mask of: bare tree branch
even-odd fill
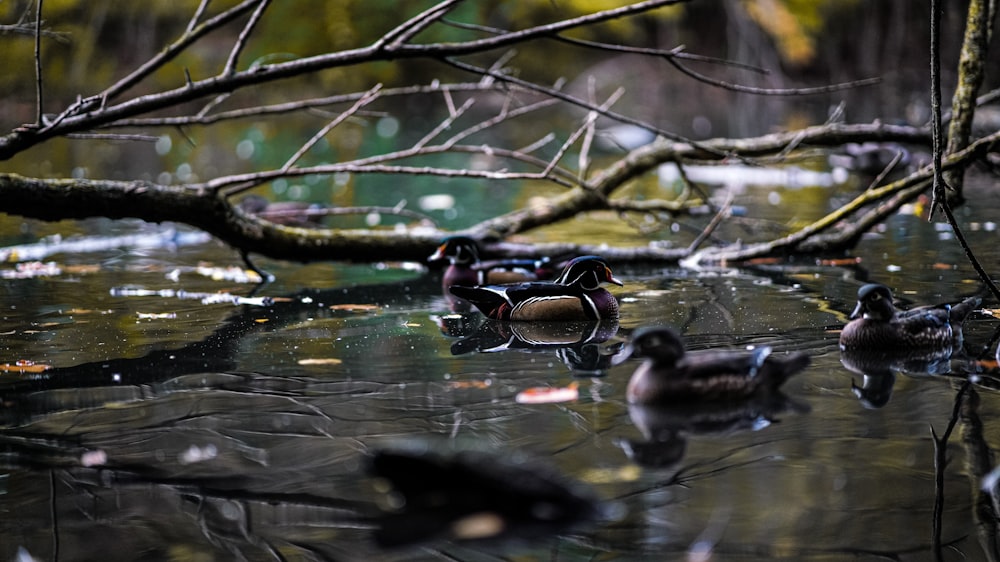
[[[270,0],[260,0],[257,7],[240,33],[232,49],[226,64],[222,72],[222,76],[229,76],[235,71],[239,56],[243,49],[252,31],[262,16],[264,11],[270,3]]]
[[[34,57],[36,76],[36,127],[40,128],[43,124],[44,103],[43,102],[43,77],[41,59],[41,21],[43,5],[43,0],[37,0],[34,36],[35,41],[34,50]]]

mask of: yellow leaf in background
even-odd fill
[[[557,388],[547,387],[535,387],[526,389],[517,394],[515,399],[517,403],[526,404],[532,404],[555,403],[572,401],[578,399],[579,395],[577,382],[574,382],[566,387]]]
[[[255,321],[253,322],[260,323],[266,323],[270,321],[270,319],[266,318],[258,318],[253,320]]]
[[[342,360],[335,358],[312,358],[308,359],[302,359],[298,361],[299,365],[307,366],[316,365],[337,365],[342,363]]]

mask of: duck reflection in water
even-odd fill
[[[969,297],[959,303],[918,307],[900,311],[894,306],[892,292],[888,287],[878,284],[866,284],[859,289],[857,304],[840,336],[841,362],[848,370],[863,377],[860,386],[852,380],[852,391],[864,407],[871,409],[884,407],[890,400],[897,373],[912,375],[952,376],[956,372],[971,372],[971,364],[963,349],[963,321],[982,304],[979,297]]]
[[[375,540],[382,548],[396,548],[439,540],[468,541],[524,541],[547,537],[615,516],[609,505],[603,503],[592,490],[544,465],[516,452],[492,453],[476,450],[445,450],[422,442],[402,448],[376,450],[370,455],[368,472],[390,487],[389,508],[377,521]]]
[[[616,363],[632,357],[645,359],[630,378],[626,391],[630,417],[643,436],[645,441],[626,441],[621,443],[626,453],[638,463],[648,466],[667,466],[680,460],[685,450],[685,434],[709,433],[760,429],[769,425],[777,415],[786,411],[807,412],[808,404],[793,401],[779,391],[780,386],[791,376],[807,367],[811,359],[805,353],[794,353],[783,356],[773,355],[770,347],[763,347],[750,351],[711,351],[686,353],[679,335],[670,328],[655,326],[636,329],[625,348],[616,359]]]
[[[476,331],[457,341],[451,347],[451,353],[456,356],[472,352],[491,353],[512,350],[528,351],[555,351],[560,360],[572,371],[584,373],[595,373],[604,371],[612,366],[616,355],[623,345],[619,342],[603,345],[616,335],[619,326],[618,319],[606,319],[598,321],[562,322],[516,322],[486,319]]]
[[[692,436],[726,435],[747,431],[761,430],[779,421],[779,415],[787,413],[804,414],[810,411],[810,406],[804,401],[792,399],[779,390],[761,390],[744,400],[719,402],[707,401],[698,401],[687,403],[629,404],[628,410],[631,421],[642,435],[642,439],[620,439],[618,444],[632,461],[642,466],[650,468],[668,468],[679,462],[685,454],[688,438]]]

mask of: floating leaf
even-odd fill
[[[476,389],[484,389],[492,386],[492,380],[487,379],[485,380],[457,381],[451,381],[447,384],[452,388],[461,389],[471,388]]]
[[[367,304],[339,304],[329,306],[330,310],[337,310],[353,312],[375,312],[380,310],[379,305]]]
[[[10,372],[33,373],[41,373],[51,368],[51,365],[36,363],[29,360],[18,360],[12,365],[8,363],[0,364],[0,372]]]
[[[863,260],[859,257],[853,257],[851,258],[821,259],[817,261],[818,265],[825,266],[847,266],[860,264]]]
[[[302,359],[298,361],[299,365],[307,366],[316,365],[337,365],[342,363],[342,359],[332,358],[311,358],[307,359]]]
[[[177,317],[176,313],[171,312],[169,313],[149,313],[137,312],[137,319],[174,319]]]
[[[574,382],[566,387],[552,388],[554,387],[535,387],[526,389],[517,394],[516,399],[516,403],[529,404],[558,403],[572,401],[578,399],[579,395],[578,388],[578,383]]]

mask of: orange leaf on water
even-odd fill
[[[8,363],[0,364],[0,372],[38,373],[44,372],[52,367],[50,365],[37,363],[29,360],[18,360],[13,365]]]
[[[338,310],[354,312],[374,312],[380,309],[379,305],[367,304],[336,304],[329,307],[332,310]]]
[[[517,394],[515,399],[517,403],[528,404],[558,403],[572,401],[578,399],[579,395],[577,382],[574,382],[566,387],[534,387],[526,389]]]

